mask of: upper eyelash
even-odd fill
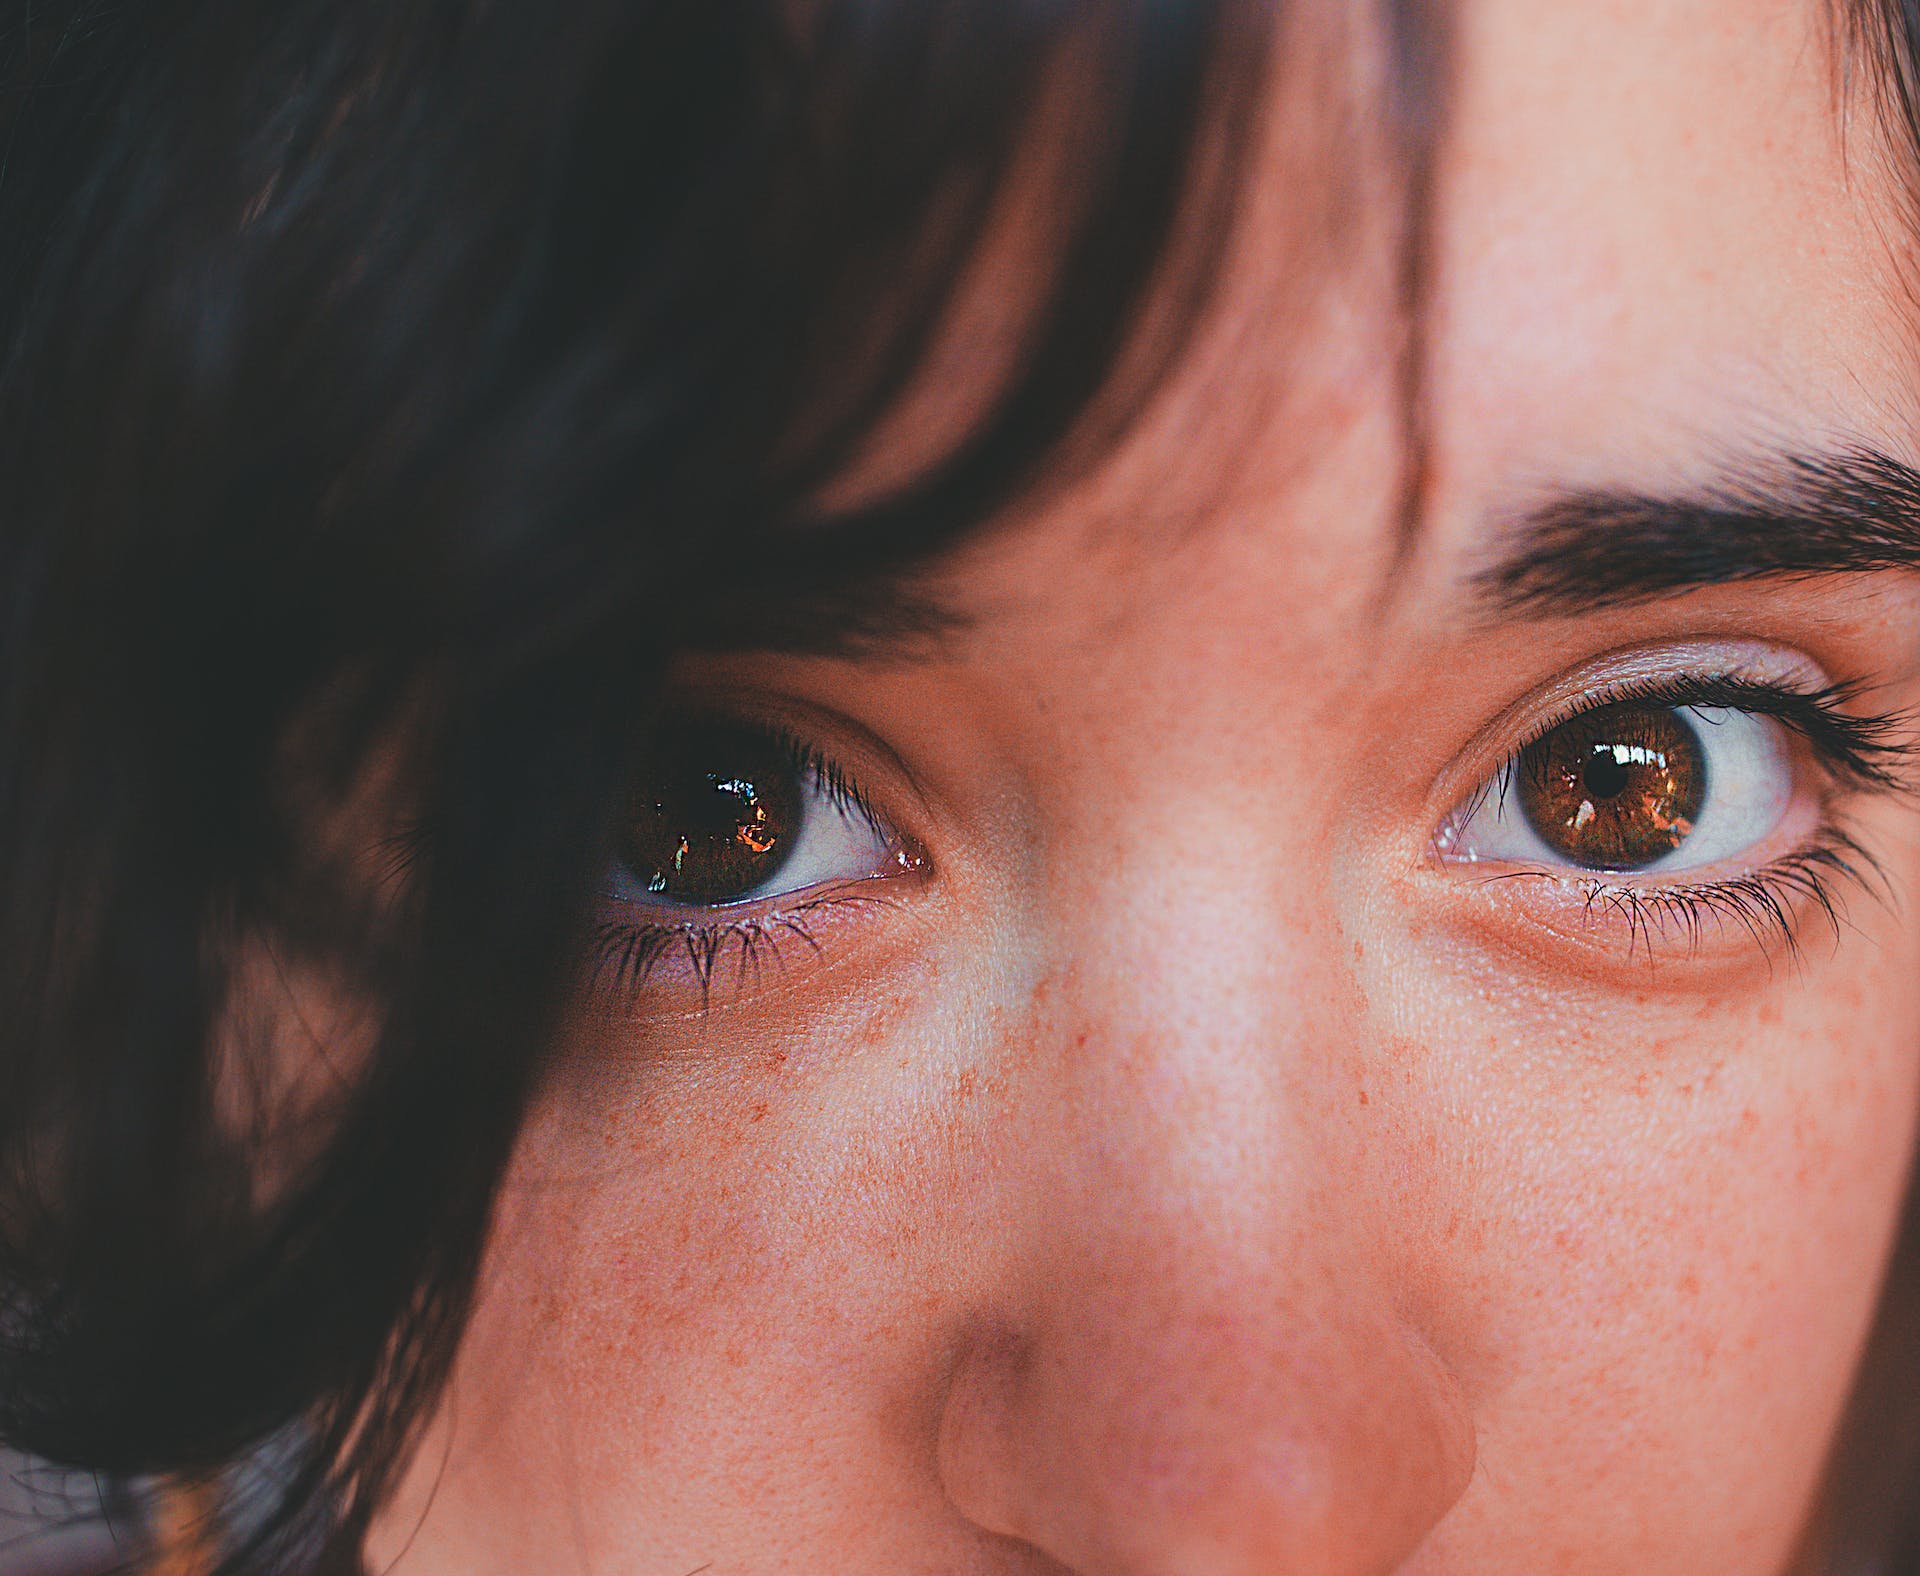
[[[1863,686],[1839,683],[1802,689],[1730,671],[1722,674],[1662,675],[1618,681],[1582,697],[1579,706],[1536,725],[1487,786],[1504,795],[1511,772],[1526,749],[1574,717],[1609,704],[1734,710],[1771,717],[1807,741],[1824,767],[1860,789],[1906,792],[1914,787],[1907,772],[1920,752],[1906,713],[1858,714],[1848,709]],[[1737,920],[1764,946],[1769,935],[1797,960],[1800,946],[1784,894],[1810,900],[1838,935],[1844,916],[1834,877],[1872,888],[1880,867],[1851,836],[1831,827],[1812,843],[1759,871],[1717,882],[1651,888],[1589,880],[1588,907],[1605,903],[1627,918],[1630,956],[1638,938],[1652,951],[1654,932],[1680,926],[1697,949],[1703,917],[1711,912]],[[667,923],[605,924],[597,929],[599,961],[630,992],[642,990],[659,962],[680,949],[699,984],[705,1011],[721,958],[732,946],[739,949],[741,973],[758,975],[763,954],[778,963],[783,938],[820,950],[806,917],[830,905],[889,901],[871,894],[828,893],[768,913]],[[839,808],[883,832],[888,828],[856,779],[816,745],[780,725],[766,725],[797,769]]]
[[[1910,792],[1912,784],[1906,772],[1920,750],[1912,732],[1912,718],[1906,713],[1859,714],[1849,709],[1866,687],[1856,683],[1834,683],[1806,689],[1734,672],[1718,674],[1652,676],[1610,684],[1584,700],[1576,715],[1605,705],[1644,704],[1672,708],[1723,709],[1770,716],[1811,745],[1824,766],[1860,788]],[[1516,755],[1571,718],[1566,716],[1536,731]]]
[[[877,811],[861,785],[838,760],[828,755],[817,745],[779,723],[755,723],[780,745],[796,772],[825,794],[836,809],[859,817],[871,829],[882,834],[891,832],[890,824]]]
[[[1490,794],[1498,794],[1502,807],[1514,771],[1525,752],[1559,727],[1587,713],[1609,705],[1638,704],[1674,709],[1697,708],[1732,710],[1771,717],[1810,744],[1822,767],[1856,789],[1900,793],[1914,792],[1912,769],[1920,756],[1920,738],[1915,738],[1913,717],[1904,711],[1862,715],[1846,709],[1866,690],[1863,684],[1841,682],[1806,689],[1731,671],[1721,673],[1656,675],[1610,682],[1535,725],[1508,754],[1499,769],[1448,820],[1461,823],[1481,808]]]

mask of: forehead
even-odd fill
[[[1717,0],[1677,7],[1644,1],[1540,7],[1522,0],[1477,0],[1459,11],[1458,108],[1448,141],[1434,320],[1425,326],[1432,388],[1449,417],[1449,451],[1489,479],[1503,471],[1688,471],[1704,448],[1724,441],[1797,439],[1867,424],[1891,443],[1909,436],[1910,321],[1898,265],[1909,249],[1895,160],[1871,105],[1852,96],[1828,11],[1805,0]]]
[[[1832,9],[1816,0],[1564,0],[1462,0],[1446,8],[1442,53],[1415,59],[1362,7],[1310,9],[1282,28],[1266,135],[1246,177],[1237,238],[1211,315],[1181,370],[1108,464],[1013,532],[998,533],[969,553],[954,583],[969,610],[1006,618],[1024,603],[1055,622],[1077,602],[1107,627],[1133,602],[1164,603],[1168,574],[1264,579],[1325,609],[1358,606],[1412,582],[1456,578],[1501,520],[1549,487],[1684,488],[1755,445],[1815,449],[1839,439],[1913,452],[1909,217],[1900,193],[1907,168]],[[1426,123],[1394,111],[1424,88],[1437,113]]]

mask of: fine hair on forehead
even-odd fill
[[[837,650],[937,619],[902,588],[915,569],[1126,428],[1193,338],[1232,219],[1248,132],[1264,105],[1282,0],[882,0],[522,3],[518,0],[0,0],[0,1057],[0,1442],[136,1492],[156,1480],[199,1482],[230,1501],[226,1573],[347,1571],[445,1383],[471,1304],[496,1190],[569,992],[616,805],[642,768],[668,660],[696,646]],[[1066,61],[1075,69],[1046,257],[990,398],[957,441],[897,485],[837,509],[819,503],[916,380]],[[1387,0],[1362,15],[1388,43],[1391,129],[1411,194],[1400,285],[1411,312],[1429,287],[1424,235],[1447,102],[1450,9],[1439,0]],[[1846,24],[1900,124],[1919,134],[1920,0],[1844,0]],[[287,981],[321,985],[371,1026],[349,1049],[302,1038]],[[337,1080],[289,1077],[286,1059],[335,1051]],[[383,857],[369,878],[364,818],[371,803]]]

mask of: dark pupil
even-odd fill
[[[804,798],[792,753],[777,740],[745,726],[717,723],[679,725],[663,732],[651,753],[652,770],[630,802],[622,854],[631,872],[650,893],[684,904],[714,905],[742,900],[775,876],[790,857],[801,819]]]
[[[1612,746],[1596,745],[1583,773],[1584,783],[1590,794],[1601,799],[1615,799],[1627,789],[1631,781],[1630,766]]]
[[[1670,708],[1622,704],[1595,708],[1554,730],[1523,752],[1516,781],[1522,811],[1542,840],[1572,862],[1589,869],[1629,871],[1648,866],[1677,849],[1692,834],[1707,787],[1706,764],[1697,734],[1683,713]]]

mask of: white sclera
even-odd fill
[[[1678,708],[1699,742],[1705,767],[1706,790],[1692,833],[1670,854],[1633,872],[1661,873],[1703,867],[1732,859],[1764,840],[1779,824],[1793,799],[1794,765],[1785,728],[1772,717],[1732,708]],[[1452,821],[1443,834],[1443,850],[1449,859],[1546,865],[1572,870],[1584,870],[1550,847],[1530,824],[1513,789],[1511,761],[1468,802],[1467,814]]]
[[[616,862],[606,881],[606,897],[626,904],[678,914],[697,913],[801,893],[815,888],[852,882],[884,874],[898,863],[896,840],[864,814],[858,805],[835,793],[810,771],[800,774],[801,819],[789,856],[768,880],[722,905],[683,904],[648,890],[630,869]]]

